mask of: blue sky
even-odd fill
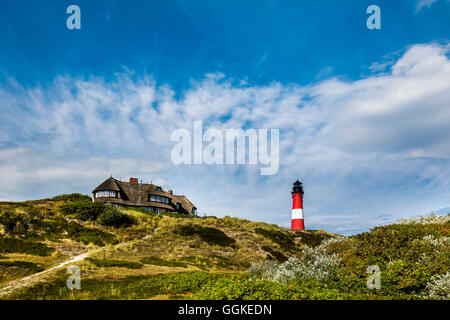
[[[298,176],[305,182],[305,226],[349,234],[398,219],[448,207],[450,203],[449,167],[450,84],[449,67],[450,2],[446,0],[357,1],[41,1],[3,3],[0,12],[0,135],[0,174],[5,182],[0,188],[0,199],[22,200],[45,197],[65,192],[88,192],[110,174],[123,179],[133,176],[159,183],[189,195],[203,213],[220,216],[229,215],[287,225],[290,218],[290,186]],[[250,166],[174,166],[170,164],[170,133],[177,128],[190,128],[196,119],[220,129],[246,127],[280,129],[280,171],[276,176],[260,177],[258,168]],[[67,30],[66,25],[66,7],[72,4],[81,6],[82,30]],[[368,30],[366,9],[371,3],[381,7],[381,30]]]
[[[412,44],[448,39],[450,15],[446,1],[438,1],[416,13],[417,1],[377,1],[382,10],[382,29],[377,31],[368,30],[365,25],[366,9],[374,1],[261,1],[257,0],[239,1],[98,1],[76,1],[82,11],[82,31],[73,32],[65,28],[66,10],[71,1],[33,0],[24,2],[9,1],[2,5],[0,16],[0,36],[2,40],[1,63],[2,77],[13,77],[22,83],[32,84],[48,82],[58,75],[64,74],[88,76],[93,74],[109,78],[124,66],[138,73],[151,73],[157,82],[168,83],[176,89],[189,87],[189,78],[198,79],[211,72],[222,72],[234,79],[246,79],[253,84],[266,84],[272,82],[307,84],[327,76],[342,75],[355,80],[365,73],[372,62]]]

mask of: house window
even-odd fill
[[[116,191],[106,190],[102,191],[97,191],[95,194],[96,198],[109,197],[116,197]]]
[[[177,210],[180,210],[181,206],[180,203],[177,203],[176,206]]]
[[[162,196],[154,195],[149,195],[149,201],[160,202],[160,203],[169,204],[170,199],[166,197]]]
[[[197,214],[197,209],[195,208],[192,209],[192,214]]]
[[[161,192],[162,191],[161,187],[156,187],[155,191],[157,191]]]

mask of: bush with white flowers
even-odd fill
[[[424,236],[421,240],[418,240],[423,243],[427,243],[432,245],[436,247],[440,247],[443,246],[448,248],[450,245],[450,237],[444,237],[436,238],[432,235],[426,235],[428,236]]]
[[[431,277],[431,281],[427,283],[425,290],[427,294],[422,298],[432,300],[450,300],[450,272],[446,272],[448,273],[438,276]]]
[[[279,264],[274,262],[266,262],[257,264],[253,264],[247,272],[255,278],[273,281],[279,283],[286,283],[295,279],[324,281],[331,277],[335,272],[341,261],[340,257],[336,253],[331,253],[326,249],[330,241],[327,241],[315,248],[305,247],[300,258],[292,257],[283,263]]]
[[[444,215],[437,215],[433,213],[429,214],[431,215],[425,215],[415,218],[407,219],[405,218],[398,221],[392,224],[441,224],[446,223],[450,221],[450,214]]]

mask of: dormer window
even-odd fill
[[[162,191],[161,187],[157,186],[159,187],[156,187],[155,191],[157,191],[162,192]]]
[[[98,191],[95,193],[95,197],[97,198],[112,197],[116,198],[116,191],[108,190],[104,190],[102,191]]]

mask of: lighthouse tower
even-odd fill
[[[293,184],[292,193],[293,204],[292,209],[292,216],[291,229],[294,230],[304,230],[303,207],[303,193],[304,195],[303,187],[302,183],[297,179],[297,181]]]

